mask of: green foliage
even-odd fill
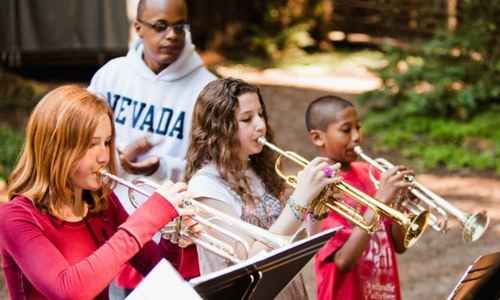
[[[419,170],[429,170],[444,169],[454,171],[480,171],[500,173],[500,64],[500,20],[496,17],[500,12],[500,3],[474,0],[465,0],[460,2],[459,11],[459,24],[455,31],[440,28],[430,40],[410,43],[406,48],[385,48],[387,63],[384,67],[374,70],[382,79],[383,85],[380,89],[362,95],[359,100],[372,108],[364,124],[365,131],[375,139],[375,148],[383,153],[399,153]]]
[[[0,71],[0,111],[2,111],[2,120],[0,120],[0,179],[6,179],[14,166],[20,152],[23,142],[23,135],[19,129],[13,129],[23,123],[18,119],[20,115],[27,115],[41,98],[48,92],[48,86],[11,74]],[[5,111],[9,114],[4,114]]]
[[[250,42],[253,50],[257,51],[257,53],[262,53],[266,57],[278,59],[286,52],[303,52],[303,48],[313,45],[314,41],[311,37],[308,32],[309,25],[306,23],[300,23],[290,27],[275,33],[275,32],[256,34],[253,35]],[[255,30],[259,30],[256,27]]]
[[[443,29],[438,30],[430,40],[412,43],[405,49],[388,47],[384,49],[387,54],[387,65],[381,69],[375,70],[383,81],[383,87],[379,90],[365,94],[359,99],[363,102],[373,103],[378,108],[388,108],[396,106],[400,109],[400,113],[406,116],[425,115],[466,120],[494,105],[500,103],[500,20],[497,16],[500,12],[500,2],[488,2],[476,0],[461,1],[459,9],[460,16],[458,28],[454,31]]]
[[[22,134],[8,127],[0,126],[0,139],[3,143],[0,143],[0,179],[6,180],[8,176],[15,164],[20,153],[23,142],[23,138]]]
[[[332,10],[328,9],[331,5],[328,0],[310,0],[306,1],[284,0],[271,0],[266,2],[265,7],[258,19],[251,23],[247,24],[248,30],[244,36],[250,37],[249,45],[253,53],[258,53],[267,58],[275,59],[279,59],[284,55],[289,55],[290,52],[295,53],[303,53],[307,49],[317,49],[323,40],[327,40],[327,34],[331,29]]]
[[[409,164],[416,167],[419,171],[428,170],[445,169],[453,171],[478,171],[495,172],[500,176],[500,126],[500,106],[486,112],[478,113],[468,121],[462,121],[443,117],[409,116],[403,117],[396,107],[385,112],[373,112],[367,115],[363,124],[364,131],[375,140],[375,148],[377,153],[386,153],[400,150],[400,154],[407,160]]]

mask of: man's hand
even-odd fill
[[[141,161],[138,161],[138,157],[143,154],[150,150],[155,144],[150,143],[146,137],[143,137],[138,140],[130,144],[121,152],[119,152],[119,156],[120,162],[124,170],[129,173],[139,175],[139,174],[146,175],[150,175],[154,173],[159,167],[160,161],[159,157],[155,156],[151,156]]]

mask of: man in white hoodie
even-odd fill
[[[137,16],[134,25],[140,39],[130,50],[127,56],[112,60],[102,67],[93,77],[89,89],[105,98],[113,110],[117,132],[116,144],[120,152],[120,162],[125,172],[133,174],[151,175],[155,180],[171,179],[177,182],[182,176],[185,165],[184,160],[188,145],[191,126],[191,114],[197,97],[204,85],[216,78],[204,66],[192,43],[187,18],[187,8],[184,0],[143,0],[139,2]]]
[[[129,180],[146,176],[157,182],[169,179],[176,181],[182,178],[185,166],[185,157],[189,143],[193,107],[199,93],[204,86],[215,78],[204,66],[191,40],[191,36],[187,22],[187,7],[184,0],[140,0],[138,6],[134,27],[140,39],[133,45],[126,56],[114,59],[105,64],[94,76],[88,90],[105,98],[113,111],[116,130],[116,143],[119,153],[121,169],[119,175]],[[134,210],[128,200],[128,192],[123,186],[117,186],[114,190],[129,214]],[[193,276],[192,271],[183,269],[185,278]]]

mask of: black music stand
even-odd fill
[[[196,291],[202,298],[207,300],[234,299],[262,300],[267,299],[274,299],[281,291],[300,271],[303,267],[316,253],[341,227],[342,226],[327,230],[306,239],[291,244],[285,247],[271,251],[261,256],[259,255],[248,260],[225,269],[192,279],[190,282]]]
[[[500,252],[497,252],[478,257],[472,265],[470,265],[448,298],[448,300],[500,300]]]

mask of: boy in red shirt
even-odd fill
[[[345,299],[368,299],[401,300],[401,295],[396,256],[396,252],[400,253],[404,252],[402,228],[387,218],[381,218],[377,230],[371,235],[362,229],[352,224],[335,212],[330,211],[326,219],[316,226],[318,231],[342,225],[343,229],[336,234],[317,254],[315,262],[315,269],[317,280],[317,295],[319,300]],[[404,182],[404,176],[412,173],[406,167],[398,166],[382,174],[380,180],[380,189],[376,189],[369,177],[370,166],[363,162],[355,162],[357,156],[353,149],[361,143],[360,125],[355,108],[349,101],[335,96],[325,96],[312,101],[306,112],[306,124],[311,141],[317,148],[320,155],[341,163],[340,175],[345,182],[390,206],[398,194],[406,191],[410,183]],[[374,212],[355,200],[345,195],[343,201],[363,214],[366,221],[371,223],[374,219]]]

